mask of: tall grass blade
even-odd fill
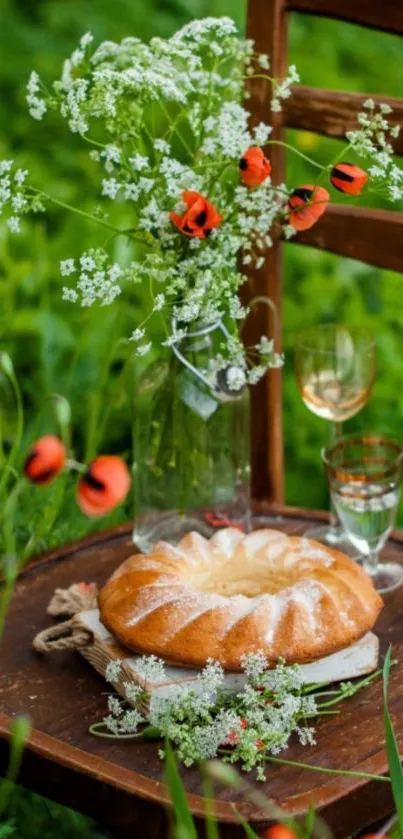
[[[197,833],[184,788],[177,766],[173,751],[168,741],[166,741],[165,748],[165,780],[169,789],[175,817],[175,830],[174,835],[176,839],[197,839]]]
[[[392,790],[397,813],[399,829],[399,835],[403,836],[403,773],[400,755],[388,707],[388,693],[389,679],[391,667],[391,647],[389,647],[385,658],[383,676],[384,721],[385,730],[386,746]]]
[[[0,781],[0,816],[5,813],[12,790],[18,774],[22,758],[25,743],[31,731],[31,724],[29,718],[24,716],[20,716],[13,721],[10,732],[10,756],[6,779]]]
[[[215,814],[214,797],[214,788],[209,778],[204,777],[203,790],[205,801],[205,825],[206,839],[220,839],[217,822]]]

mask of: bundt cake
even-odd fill
[[[163,542],[156,544],[150,554],[132,556],[121,565],[100,592],[99,601],[101,620],[120,642],[135,652],[158,655],[168,661],[187,666],[203,667],[209,657],[219,661],[226,670],[240,670],[242,656],[247,652],[262,650],[272,665],[282,657],[289,663],[304,663],[330,654],[349,646],[367,633],[373,626],[383,604],[369,577],[361,567],[345,555],[306,538],[290,536],[272,529],[261,529],[246,535],[233,527],[219,530],[209,541],[194,532],[187,534],[176,547]]]

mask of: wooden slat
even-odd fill
[[[252,497],[258,499],[264,498],[281,503],[284,498],[284,472],[282,416],[282,377],[280,369],[268,373],[260,383],[251,389],[252,414]],[[285,0],[250,0],[248,7],[247,35],[255,41],[256,50],[270,55],[273,76],[281,77],[287,69],[287,41]],[[276,304],[278,315],[278,343],[281,339],[282,280],[282,244],[277,236],[273,247],[268,252],[263,270],[251,272],[250,282],[242,295],[244,303],[256,296],[266,295]],[[271,120],[273,128],[272,139],[285,140],[281,114],[271,114],[268,103],[270,99],[270,88],[268,82],[262,79],[255,79],[248,82],[251,95],[248,107],[252,115],[252,125]],[[273,335],[273,319],[268,309],[261,304],[250,317],[244,335],[245,343],[250,346],[258,341],[262,334]],[[273,146],[270,154],[275,183],[283,183],[285,176],[285,164],[284,149],[280,146]]]
[[[371,265],[403,273],[403,214],[388,211],[367,209],[354,206],[338,205],[332,205],[317,224],[309,230],[300,233],[290,241],[330,251],[343,256],[356,259]]]
[[[290,0],[287,4],[288,9],[310,14],[338,19],[387,32],[397,34],[403,34],[403,3],[399,0],[362,0]]]
[[[360,93],[351,93],[300,86],[293,87],[292,96],[284,102],[283,109],[286,125],[290,127],[313,132],[337,138],[343,138],[347,131],[358,128],[357,115],[363,109],[363,102],[370,97],[378,104],[384,103],[391,106],[393,113],[386,118],[392,124],[403,125],[403,99]],[[397,154],[403,155],[403,130],[399,137],[392,141],[394,149]]]

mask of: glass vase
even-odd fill
[[[249,393],[246,385],[235,392],[228,388],[224,370],[218,374],[218,385],[209,385],[208,373],[224,328],[221,323],[198,328],[172,347],[161,349],[159,357],[136,375],[134,405],[134,542],[145,554],[160,538],[174,545],[188,532],[194,530],[207,537],[220,527],[232,525],[245,531],[249,529],[250,430],[249,421]]]

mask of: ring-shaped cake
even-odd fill
[[[193,667],[203,667],[209,657],[219,661],[226,670],[239,670],[244,653],[262,650],[272,666],[281,658],[290,663],[312,661],[348,647],[372,629],[383,603],[370,578],[360,566],[344,554],[303,537],[292,536],[270,529],[261,529],[246,535],[233,527],[219,530],[209,541],[194,532],[188,534],[174,547],[164,542],[157,543],[148,555],[133,555],[120,566],[100,592],[99,603],[102,622],[122,644],[135,652],[158,655],[167,661]]]

